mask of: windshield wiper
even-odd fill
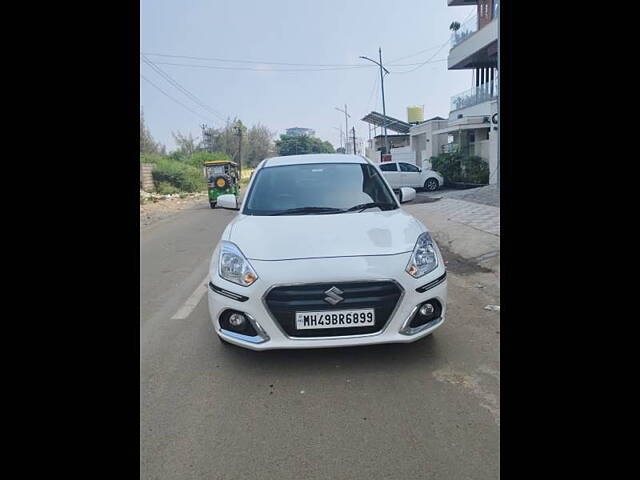
[[[358,210],[361,212],[367,209],[372,208],[378,207],[383,210],[387,209],[391,209],[397,205],[391,203],[373,202],[365,203],[354,206],[348,209],[347,211],[353,211]]]
[[[317,213],[343,213],[347,211],[339,208],[327,207],[317,207],[309,206],[307,207],[293,208],[274,213],[269,215],[275,216],[280,215],[310,214]]]

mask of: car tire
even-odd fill
[[[210,206],[213,210],[216,206],[216,203],[218,202],[210,202]]]
[[[427,191],[433,191],[437,190],[440,186],[439,181],[435,178],[429,178],[425,181],[424,186],[424,190]]]

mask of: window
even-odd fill
[[[401,171],[406,172],[414,172],[416,173],[420,171],[416,166],[410,164],[404,163],[399,163]]]
[[[258,170],[250,191],[247,195],[246,206],[242,212],[246,215],[268,215],[281,214],[287,210],[308,208],[335,209],[338,214],[350,208],[362,204],[376,202],[384,204],[385,209],[397,208],[393,194],[386,186],[379,171],[371,164],[347,163],[327,163],[325,164],[301,164],[263,168]]]
[[[379,165],[380,170],[382,171],[391,172],[391,171],[396,172],[397,170],[396,163],[383,163]]]

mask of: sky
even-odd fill
[[[362,55],[377,59],[378,47],[382,47],[383,63],[391,73],[384,78],[386,115],[407,121],[407,106],[424,105],[426,119],[436,116],[448,117],[451,96],[472,87],[471,70],[448,71],[447,66],[451,22],[464,20],[475,13],[475,7],[447,7],[447,0],[321,0],[140,0],[140,50],[145,57],[189,93],[171,83],[141,58],[140,67],[140,103],[151,134],[171,151],[175,146],[171,132],[190,133],[199,139],[202,123],[219,128],[227,117],[239,117],[246,126],[262,123],[280,135],[289,127],[311,127],[321,139],[330,141],[336,148],[340,145],[339,127],[344,130],[345,118],[335,107],[343,109],[346,103],[350,116],[349,129],[355,125],[357,137],[369,138],[369,127],[361,118],[372,110],[382,112],[379,71],[377,66],[358,57]],[[214,58],[233,61],[190,59],[181,57]],[[320,66],[281,65],[277,63],[324,65]],[[215,68],[174,65],[201,65]],[[417,64],[428,61],[424,66],[400,64]]]

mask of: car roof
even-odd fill
[[[305,154],[303,155],[298,155],[284,156],[268,158],[263,161],[262,168],[266,168],[279,166],[305,164],[322,163],[345,163],[366,164],[370,162],[362,156],[349,154]]]

